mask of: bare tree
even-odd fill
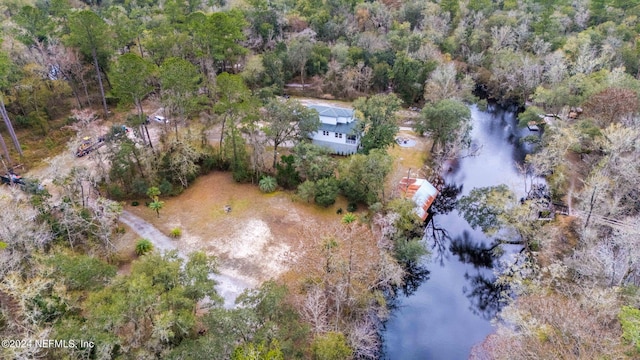
[[[495,26],[491,28],[491,34],[493,43],[493,47],[497,50],[504,48],[510,47],[514,47],[516,40],[515,35],[511,27],[504,25],[499,27]]]
[[[606,124],[616,121],[620,121],[627,117],[632,116],[638,112],[639,102],[635,91],[629,89],[613,87],[610,87],[590,97],[585,106],[585,110],[589,111],[593,116],[600,119]]]
[[[0,310],[6,321],[4,336],[18,336],[24,341],[31,342],[50,337],[52,329],[43,322],[43,317],[40,312],[32,310],[36,300],[47,294],[54,286],[54,279],[46,274],[40,269],[34,269],[35,275],[25,279],[19,272],[12,272],[2,277],[0,284]],[[44,357],[44,347],[17,346],[3,348],[3,355],[16,359],[35,359]]]
[[[584,41],[578,46],[577,53],[574,60],[572,70],[572,74],[590,74],[598,70],[606,63],[606,59],[601,58],[598,53],[598,50],[595,46],[591,45],[590,41]]]
[[[557,51],[556,52],[549,54],[544,58],[543,63],[543,72],[545,80],[549,83],[553,85],[558,84],[565,79],[568,75],[568,71],[566,61],[564,57],[561,52]]]
[[[37,250],[42,249],[52,240],[52,235],[42,223],[38,219],[39,214],[38,211],[22,200],[12,201],[6,197],[0,197],[0,206],[5,210],[0,212],[0,239],[8,245],[2,250],[0,250],[0,279],[12,271],[22,272],[28,269],[32,263],[32,257]]]
[[[101,197],[97,191],[97,179],[86,167],[74,167],[69,173],[54,180],[54,184],[61,186],[62,201],[56,205],[52,214],[57,218],[60,230],[72,249],[78,246],[90,248],[97,243],[97,250],[104,251],[109,254],[115,250],[112,240],[115,235],[114,230],[123,207],[118,203]]]
[[[589,0],[572,0],[572,7],[575,9],[574,22],[577,26],[581,31],[587,27],[590,14],[589,11]]]
[[[441,100],[453,98],[460,100],[468,99],[471,95],[475,85],[472,79],[468,76],[463,77],[461,80],[457,80],[457,71],[453,62],[449,62],[440,65],[433,71],[425,85],[424,98],[431,103],[436,103]]]
[[[303,319],[310,324],[313,331],[317,334],[326,332],[330,330],[327,299],[323,290],[318,286],[314,286],[308,290],[301,307],[300,308],[300,312]]]
[[[350,342],[355,351],[355,358],[360,359],[379,359],[379,350],[381,346],[381,339],[378,330],[378,320],[372,315],[367,315],[361,320],[353,324],[348,333]]]

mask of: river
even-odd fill
[[[433,254],[423,260],[422,265],[428,272],[425,279],[409,294],[399,294],[395,300],[395,307],[383,333],[383,358],[392,360],[427,359],[446,360],[467,359],[474,345],[480,342],[494,330],[490,322],[500,308],[497,301],[499,289],[493,288],[493,260],[472,255],[474,246],[491,243],[480,230],[473,230],[457,210],[444,214],[436,214],[425,238]],[[471,109],[473,126],[472,135],[472,149],[478,149],[476,156],[464,157],[445,175],[445,183],[460,190],[459,196],[467,195],[473,188],[505,184],[520,196],[525,193],[524,177],[518,172],[516,164],[521,163],[529,150],[528,145],[520,144],[519,138],[532,134],[526,129],[518,129],[515,113],[494,107],[482,112],[475,105]]]

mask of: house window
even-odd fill
[[[335,133],[335,137],[337,138],[341,138],[340,139],[344,136],[343,135],[342,133]]]
[[[356,144],[356,136],[354,135],[348,135],[346,141],[346,143],[351,144]]]
[[[323,136],[329,136],[329,132],[327,131],[323,131]]]

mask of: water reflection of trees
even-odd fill
[[[431,244],[432,256],[439,262],[441,266],[444,265],[444,259],[447,254],[447,246],[451,239],[447,230],[438,224],[436,215],[443,215],[447,214],[455,209],[457,205],[458,197],[462,190],[462,185],[458,186],[455,184],[445,184],[440,190],[440,192],[431,207],[431,212],[426,220],[425,237]]]
[[[487,247],[484,243],[478,242],[474,242],[471,238],[469,231],[464,231],[461,236],[458,237],[452,241],[449,247],[450,252],[458,257],[460,262],[474,265],[475,268],[486,268],[491,269],[495,258],[494,247]]]
[[[425,230],[425,237],[430,244],[431,242],[431,256],[443,266],[445,257],[448,255],[447,250],[447,246],[451,239],[447,230],[439,225],[434,217],[430,217],[429,221]]]
[[[502,297],[508,290],[505,285],[497,284],[491,271],[496,261],[501,255],[501,248],[498,243],[488,245],[480,241],[474,241],[470,232],[466,231],[456,238],[452,238],[447,229],[438,223],[436,214],[443,215],[452,211],[457,207],[458,197],[462,190],[462,185],[458,186],[454,184],[445,184],[432,207],[434,214],[427,219],[427,225],[425,231],[425,236],[432,249],[432,255],[443,267],[445,258],[450,255],[456,256],[461,263],[473,265],[476,270],[474,275],[468,272],[464,275],[469,284],[463,287],[463,291],[470,302],[470,308],[473,313],[488,320],[494,317],[502,306]]]
[[[473,265],[476,270],[475,274],[465,273],[465,279],[469,282],[469,286],[463,287],[463,291],[471,303],[470,309],[477,315],[481,316],[487,320],[494,318],[503,305],[503,296],[509,290],[506,285],[496,283],[496,278],[489,270],[493,269],[495,262],[501,254],[495,251],[496,247],[492,246],[488,246],[481,242],[473,241],[469,232],[465,231],[462,235],[452,240],[449,249],[452,254],[458,257],[459,262]]]
[[[486,275],[479,272],[473,275],[465,274],[465,278],[469,281],[471,290],[464,287],[463,291],[471,303],[470,308],[474,314],[478,315],[487,320],[493,319],[505,304],[503,294],[508,290],[508,286],[495,282],[495,277]]]
[[[438,215],[445,215],[456,209],[459,196],[462,190],[462,185],[450,184],[445,184],[440,188],[440,193],[431,207],[432,212],[426,220],[425,239],[430,246],[433,259],[444,266],[444,259],[452,256],[456,257],[460,263],[473,265],[475,271],[465,273],[467,285],[463,286],[463,291],[470,302],[470,310],[475,314],[488,320],[495,317],[503,303],[502,298],[508,291],[507,286],[495,283],[496,279],[491,270],[502,253],[500,244],[496,242],[491,244],[473,240],[471,232],[465,231],[454,239],[447,229],[438,220]],[[404,286],[393,290],[408,297],[415,293],[421,284],[428,280],[430,272],[424,265],[416,262],[409,263],[406,269],[407,273]],[[394,308],[395,297],[391,295],[390,306]]]
[[[429,279],[430,271],[424,266],[419,264],[411,263],[406,270],[407,274],[404,279],[404,283],[401,289],[402,293],[407,297],[413,295],[422,283]]]
[[[446,184],[441,188],[440,192],[432,204],[431,211],[437,214],[446,214],[450,212],[456,208],[458,197],[462,190],[462,185],[450,184]]]
[[[405,277],[403,278],[404,282],[402,286],[392,288],[390,292],[386,292],[385,294],[387,298],[389,308],[393,309],[397,308],[399,304],[397,294],[401,293],[406,297],[413,295],[422,284],[429,279],[430,272],[427,267],[418,263],[409,263],[405,269],[406,273]]]

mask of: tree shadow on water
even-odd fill
[[[471,288],[463,287],[463,292],[470,301],[470,311],[486,320],[492,320],[505,304],[504,298],[504,294],[508,292],[509,288],[506,284],[497,283],[495,276],[488,276],[479,272],[473,275],[466,272],[465,277],[469,282]]]
[[[495,276],[487,271],[493,269],[495,262],[500,256],[500,251],[496,251],[495,245],[488,246],[481,242],[472,240],[470,233],[465,231],[461,236],[451,241],[450,250],[452,254],[457,256],[460,262],[473,265],[476,270],[476,274],[465,273],[465,279],[470,283],[463,287],[463,292],[470,301],[470,311],[486,320],[493,319],[505,303],[503,300],[509,289],[508,285],[497,283]]]
[[[447,256],[447,245],[451,239],[449,233],[446,229],[436,222],[436,215],[444,215],[449,213],[455,209],[458,201],[458,197],[462,190],[462,185],[458,186],[455,184],[445,184],[441,189],[430,209],[429,217],[426,219],[425,238],[431,244],[432,256],[443,266],[444,260]]]
[[[398,295],[401,293],[405,297],[409,297],[413,295],[424,282],[426,282],[429,278],[430,271],[425,266],[415,263],[409,263],[405,269],[406,273],[403,285],[392,289],[392,292],[386,293],[389,308],[393,310],[399,307],[400,303]]]
[[[476,274],[465,273],[465,280],[469,283],[463,287],[463,292],[470,301],[470,311],[486,320],[492,319],[501,309],[504,303],[503,299],[509,288],[505,285],[497,284],[495,277],[491,271],[502,254],[498,241],[487,245],[481,241],[474,241],[471,232],[465,231],[459,236],[453,238],[447,229],[438,223],[436,215],[445,215],[457,208],[458,198],[462,190],[462,185],[448,184],[443,186],[431,209],[432,212],[427,219],[425,231],[425,240],[431,245],[432,257],[444,267],[444,260],[451,256],[455,256],[460,263],[472,265],[476,270]],[[421,283],[428,278],[429,271],[423,268],[425,274],[415,276],[415,282],[409,276],[402,292],[407,296],[415,292]]]
[[[407,274],[404,279],[404,283],[401,289],[402,293],[407,297],[413,295],[422,284],[429,279],[430,272],[425,266],[418,264],[409,264],[406,270]]]
[[[458,197],[462,190],[463,186],[454,184],[445,184],[440,190],[438,195],[434,201],[430,209],[434,213],[443,215],[447,214],[455,209],[458,201]]]
[[[485,268],[489,269],[493,268],[494,262],[496,258],[496,254],[493,247],[489,247],[481,242],[475,242],[471,239],[471,235],[468,231],[464,231],[463,234],[450,242],[449,251],[454,255],[456,255],[461,263],[471,264],[476,268]]]
[[[445,228],[440,226],[435,220],[434,216],[430,216],[427,220],[428,221],[427,225],[425,229],[425,238],[427,242],[431,244],[431,255],[433,256],[434,260],[438,261],[441,266],[444,266],[444,259],[448,258],[447,245],[451,240],[449,233]]]

